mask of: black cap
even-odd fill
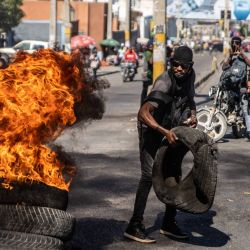
[[[236,36],[233,36],[235,37],[232,37],[231,42],[232,44],[235,40],[236,41],[240,43],[242,42],[242,40],[240,37]]]
[[[186,64],[189,64],[193,62],[193,53],[191,49],[187,46],[183,45],[184,46],[177,47],[174,51],[173,60]]]

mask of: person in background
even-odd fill
[[[124,59],[125,61],[134,63],[136,67],[135,68],[136,73],[137,73],[138,61],[138,56],[134,50],[132,49],[134,48],[128,48],[126,52],[125,51]]]
[[[121,46],[118,51],[117,60],[117,65],[119,65],[122,61],[124,58],[125,51],[124,48],[124,43],[122,43]]]
[[[149,43],[146,47],[143,54],[143,71],[142,75],[143,81],[143,86],[141,96],[141,104],[142,104],[147,95],[149,86],[152,85],[153,81],[153,44]]]
[[[89,58],[90,64],[90,68],[92,69],[92,73],[94,77],[95,79],[97,75],[97,71],[100,67],[100,60],[97,54],[97,49],[95,48],[93,48],[91,54]]]
[[[250,67],[250,60],[244,53],[241,46],[242,41],[241,37],[235,36],[231,38],[231,48],[229,52],[229,56],[224,62],[222,66],[222,71],[226,70],[231,67],[235,59],[240,58],[238,59],[244,62],[247,74],[243,84],[242,86],[239,86],[239,90],[241,88],[246,88],[248,98],[241,100],[241,105],[245,120],[247,130],[246,133],[246,139],[249,143],[250,141],[250,115],[249,106],[250,97],[249,99],[250,91],[250,71],[247,71],[247,67]]]

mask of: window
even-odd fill
[[[37,45],[33,45],[33,49],[36,50],[40,49],[44,49],[44,45],[43,45],[35,44]]]
[[[30,48],[30,43],[22,43],[18,44],[15,46],[14,47],[15,50],[29,50]]]

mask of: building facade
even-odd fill
[[[71,30],[71,36],[81,34],[87,35],[93,37],[98,45],[106,36],[107,18],[107,3],[94,3],[78,1],[71,1],[70,6]],[[22,10],[24,11],[25,15],[21,22],[14,30],[15,34],[14,36],[15,42],[22,40],[36,40],[49,41],[50,12],[51,11],[50,0],[23,0]],[[56,39],[58,43],[62,46],[64,43],[65,36],[64,7],[64,1],[57,1],[57,30]]]

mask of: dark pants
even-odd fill
[[[144,147],[144,139],[141,133],[141,131],[139,128],[140,151],[141,171],[141,179],[140,177],[139,185],[137,190],[135,202],[133,215],[130,221],[130,223],[138,223],[142,222],[143,218],[144,210],[145,210],[148,197],[150,191],[152,186],[152,172],[155,155],[158,148],[159,147],[150,148],[150,150],[146,147]],[[168,206],[166,205],[165,215],[164,217],[164,221],[170,222],[174,222],[175,221],[176,211],[175,207]],[[177,176],[179,177],[181,175],[179,167],[176,171],[177,172],[173,172],[168,176]],[[176,165],[181,165],[181,162],[178,164]],[[160,143],[160,140],[158,140],[158,143]],[[156,142],[154,142],[154,146]],[[175,164],[174,161],[173,164]]]
[[[152,174],[153,162],[154,160],[149,153],[145,150],[144,150],[140,153],[141,163],[141,177],[137,191],[136,196],[133,215],[130,221],[132,223],[142,222],[143,218],[144,210],[145,210],[148,197],[150,191],[152,186]],[[176,211],[175,207],[171,207],[166,205],[166,209],[164,219],[164,221],[172,222],[175,221]]]
[[[149,193],[151,189],[152,185],[152,174],[154,159],[157,151],[164,136],[152,129],[144,128],[142,124],[138,123],[139,145],[140,152],[141,172],[141,176],[138,187],[134,207],[134,211],[130,223],[142,222],[143,216],[147,201]],[[176,182],[180,182],[181,170],[181,165],[183,157],[187,152],[189,150],[182,144],[178,144],[178,146],[174,148],[169,146],[168,150],[171,151],[167,154],[169,155],[168,164],[166,171],[164,169],[164,178],[171,177],[175,177]],[[170,127],[182,125],[185,120],[190,116],[191,112],[189,107],[186,107],[182,112],[178,112]],[[165,215],[164,218],[164,222],[171,222],[175,221],[176,211],[175,207],[173,207],[166,205]]]

